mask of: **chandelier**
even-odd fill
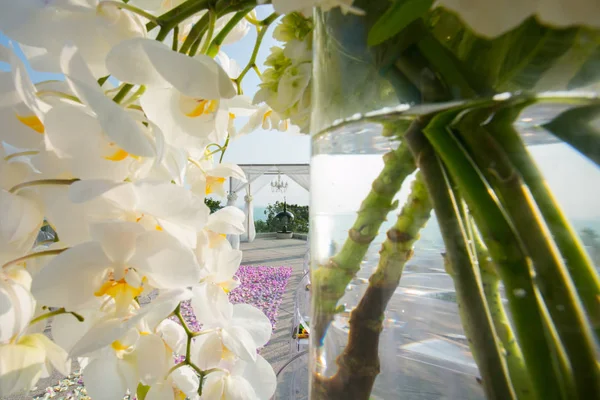
[[[288,183],[282,180],[281,179],[281,175],[282,174],[278,173],[277,179],[271,182],[271,186],[272,192],[276,192],[285,193],[288,187]]]

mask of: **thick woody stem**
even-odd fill
[[[431,210],[428,194],[419,174],[412,187],[412,191],[395,224],[387,233],[387,238],[382,245],[378,267],[369,280],[369,285],[362,299],[350,315],[350,325],[348,345],[337,360],[338,372],[331,378],[316,377],[313,386],[313,398],[365,400],[369,398],[374,382],[380,370],[378,348],[380,335],[383,328],[384,312],[399,283],[406,262],[411,258],[413,244],[419,239],[419,232],[429,219]]]
[[[407,176],[411,174],[415,169],[413,157],[403,141],[396,150],[391,151],[383,156],[384,168],[372,184],[372,189],[362,203],[356,220],[349,232],[348,237],[337,255],[333,256],[327,263],[316,268],[312,271],[313,293],[313,329],[312,333],[314,344],[319,345],[323,338],[327,328],[337,310],[337,304],[344,294],[346,287],[360,269],[360,265],[371,243],[378,234],[380,226],[386,219],[387,214],[397,206],[392,201]],[[420,129],[421,122],[416,122],[408,129]]]

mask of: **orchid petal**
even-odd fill
[[[205,228],[217,233],[230,234],[240,234],[245,232],[244,222],[245,218],[244,212],[235,206],[227,206],[217,211],[209,216],[208,221]]]
[[[94,359],[83,369],[83,379],[88,395],[95,400],[112,400],[119,399],[124,397],[128,389],[134,390],[137,388],[129,388],[126,379],[121,372],[118,365],[118,359],[113,355]]]
[[[249,332],[258,348],[266,344],[270,338],[272,333],[272,326],[270,321],[260,309],[248,304],[237,304],[233,306],[232,325],[242,327]]]
[[[248,365],[244,370],[242,374],[243,378],[248,381],[255,391],[258,399],[270,399],[275,392],[277,385],[277,378],[270,363],[264,359],[261,355],[257,355],[256,362],[252,365]]]
[[[94,297],[94,293],[100,286],[104,271],[110,264],[110,260],[106,256],[100,244],[95,242],[88,242],[73,247],[63,252],[50,261],[35,277],[32,284],[32,293],[41,305],[57,307],[64,307],[70,310],[76,310]]]
[[[223,348],[219,334],[215,332],[209,334],[205,334],[197,337],[192,345],[192,354],[191,356],[194,362],[200,369],[205,370],[212,368],[217,367],[223,356]]]
[[[222,337],[223,345],[229,349],[232,352],[245,361],[252,361],[256,360],[257,350],[258,347],[252,337],[247,330],[242,327],[232,326],[222,330]]]
[[[154,231],[150,231],[139,235],[136,244],[136,252],[129,262],[131,266],[137,268],[139,273],[149,278],[149,283],[156,288],[165,289],[173,289],[189,287],[197,283],[200,278],[200,269],[191,250],[183,246],[178,240],[163,232]]]
[[[101,244],[106,255],[113,263],[125,265],[135,252],[136,237],[144,232],[144,228],[138,224],[131,222],[120,222],[103,222],[94,224],[90,226],[90,232],[93,239]]]
[[[233,313],[233,306],[229,301],[227,294],[218,286],[210,284],[206,284],[193,288],[194,297],[192,299],[191,304],[198,321],[209,326],[221,326],[227,324]]]

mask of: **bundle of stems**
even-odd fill
[[[402,174],[379,176],[397,190],[414,164],[420,169],[411,194],[382,246],[379,263],[365,294],[351,314],[348,344],[337,360],[338,372],[332,377],[313,376],[312,398],[368,399],[379,370],[378,343],[385,308],[400,281],[403,266],[412,254],[412,247],[429,216],[429,204],[433,205],[446,247],[444,260],[447,271],[454,281],[461,320],[474,357],[478,365],[486,395],[490,399],[576,399],[600,398],[600,380],[597,356],[599,290],[598,276],[584,248],[555,201],[512,124],[525,104],[512,101],[457,107],[415,119],[409,129],[401,135],[402,143],[397,151],[404,155],[403,167],[395,166]],[[316,304],[328,304],[329,313],[321,314],[315,332],[318,340],[322,340],[344,288],[356,272],[370,240],[355,240],[360,236],[351,231],[347,243],[325,268],[317,268],[312,276]],[[369,201],[365,201],[360,210],[357,226],[370,226],[369,239],[373,239],[389,208],[379,209]],[[344,270],[343,280],[331,274],[331,270],[347,264],[335,263],[341,259],[352,259],[355,268]],[[499,292],[500,283],[504,284],[511,320],[507,316]],[[365,225],[365,216],[370,216],[371,225]],[[326,270],[328,281],[321,281]],[[387,195],[390,203],[395,192]],[[374,183],[373,189],[376,194],[379,186]],[[405,152],[407,148],[412,155],[410,159]],[[328,302],[320,303],[324,294]]]

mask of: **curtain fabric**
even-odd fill
[[[279,165],[275,164],[267,165],[246,165],[240,164],[240,166],[245,173],[247,180],[246,182],[230,178],[230,192],[227,198],[228,199],[227,206],[234,206],[238,197],[239,192],[244,189],[246,194],[244,197],[245,201],[244,208],[246,233],[240,235],[229,235],[227,237],[233,248],[239,249],[240,241],[245,241],[252,242],[256,235],[253,211],[253,199],[252,194],[256,193],[270,182],[270,179],[258,180],[266,173],[280,173],[287,176],[308,191],[310,187],[310,170],[308,164],[286,165]]]
[[[240,235],[234,234],[227,234],[227,239],[230,243],[233,249],[238,250],[239,250],[240,246]],[[238,199],[238,195],[234,192],[232,190],[232,193],[228,194],[227,199],[227,206],[235,206],[236,200]]]

